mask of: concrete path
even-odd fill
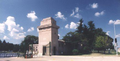
[[[35,58],[30,58],[26,59],[22,57],[16,58],[18,57],[4,58],[0,58],[0,61],[120,61],[120,56],[95,56],[97,57],[93,56],[95,57],[87,56],[82,57],[84,56],[42,56],[44,57],[41,57],[37,58],[39,57]]]

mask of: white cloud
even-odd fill
[[[39,29],[37,27],[37,32],[39,32]]]
[[[65,28],[69,28],[69,24],[67,24],[66,23]]]
[[[111,20],[110,19],[109,24],[114,24],[115,21]]]
[[[13,16],[8,16],[6,22],[5,23],[8,27],[8,31],[11,31],[13,27],[15,27],[16,26],[15,19]]]
[[[97,17],[104,14],[104,11],[100,11],[102,12],[97,12],[96,11],[95,16],[97,16]]]
[[[110,31],[108,31],[107,30],[106,35],[109,35]]]
[[[78,27],[79,23],[80,22],[74,23],[76,22],[71,22],[70,25],[68,24],[65,25],[65,28],[76,29]]]
[[[93,8],[98,8],[98,3],[94,3],[90,6]]]
[[[78,13],[75,15],[74,16],[74,17],[79,18],[83,17]]]
[[[69,15],[72,16],[76,13],[73,11],[72,14]]]
[[[36,14],[35,11],[31,11],[31,12],[27,14],[27,17],[31,19],[31,21],[35,21],[38,17],[34,14]]]
[[[116,21],[112,20],[109,20],[109,24],[113,24],[117,25],[120,24],[120,20],[118,18]]]
[[[21,39],[25,37],[26,32],[18,32],[14,30],[12,30],[9,35],[15,39]]]
[[[8,29],[7,29],[10,33],[9,34],[12,38],[17,39],[21,39],[24,35],[25,37],[25,32],[24,34],[21,30],[25,29],[22,27],[21,28],[19,24],[16,25],[15,18],[12,16],[8,16],[6,21],[4,22],[6,26],[7,24]],[[22,35],[18,35],[22,33],[23,33]]]
[[[18,32],[20,31],[15,28],[13,28],[12,31],[14,32]]]
[[[5,40],[10,38],[6,37],[8,36],[4,36],[3,39],[5,39]]]
[[[21,25],[17,24],[17,28],[18,27]]]
[[[118,37],[120,37],[120,34],[116,35],[116,39]]]
[[[60,36],[60,34],[57,35]]]
[[[25,28],[21,27],[19,28],[22,30]]]
[[[57,12],[59,13],[55,14],[56,18],[59,18],[65,20],[67,19],[65,18],[64,15],[63,16],[61,12]]]
[[[0,33],[4,33],[5,28],[5,24],[4,23],[0,23]]]
[[[75,10],[75,12],[79,12],[79,7],[76,7]]]
[[[26,32],[21,32],[15,28],[13,28],[9,35],[15,39],[20,39],[25,37]]]
[[[34,31],[34,27],[31,27],[31,28],[26,31],[29,32]]]
[[[15,35],[18,36],[14,39],[20,39],[25,37],[25,34],[26,32],[22,33],[19,33]]]
[[[120,20],[116,20],[115,22],[116,26],[118,24],[120,24]]]
[[[76,7],[74,11],[73,9],[73,12],[69,15],[76,18],[81,18],[82,17],[79,13],[80,9],[79,11],[79,7]]]
[[[78,26],[78,24],[73,22],[71,22],[70,25],[70,29],[76,29]]]

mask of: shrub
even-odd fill
[[[74,49],[72,50],[73,54],[78,54],[79,50],[78,52],[78,49]]]

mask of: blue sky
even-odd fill
[[[68,0],[70,1],[66,0],[67,1],[63,0],[0,0],[0,38],[1,40],[5,39],[6,41],[11,43],[18,44],[23,40],[26,35],[33,35],[38,36],[37,27],[38,25],[39,27],[41,20],[48,17],[52,17],[57,21],[57,25],[60,26],[59,30],[58,30],[60,37],[61,40],[63,36],[70,31],[75,31],[75,30],[78,25],[79,20],[82,18],[83,18],[84,22],[84,24],[88,24],[86,23],[91,20],[95,22],[96,28],[102,28],[107,34],[113,38],[114,38],[114,31],[113,24],[115,24],[116,30],[116,36],[118,39],[118,45],[120,45],[120,0]]]

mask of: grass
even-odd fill
[[[98,51],[91,51],[93,52],[89,54],[85,54],[73,55],[63,55],[66,56],[116,56],[116,54],[115,50],[110,50],[110,53],[107,52],[109,51],[105,51],[105,53],[104,55],[104,51],[99,51],[99,54]],[[120,53],[118,53],[118,56],[120,56]]]
[[[92,51],[92,53],[90,54],[84,54],[81,56],[115,56],[116,54],[115,50],[110,50],[110,53],[107,52],[109,51],[105,51],[105,53],[104,55],[104,51],[99,51],[99,54],[98,51]],[[120,53],[117,54],[120,56]]]

